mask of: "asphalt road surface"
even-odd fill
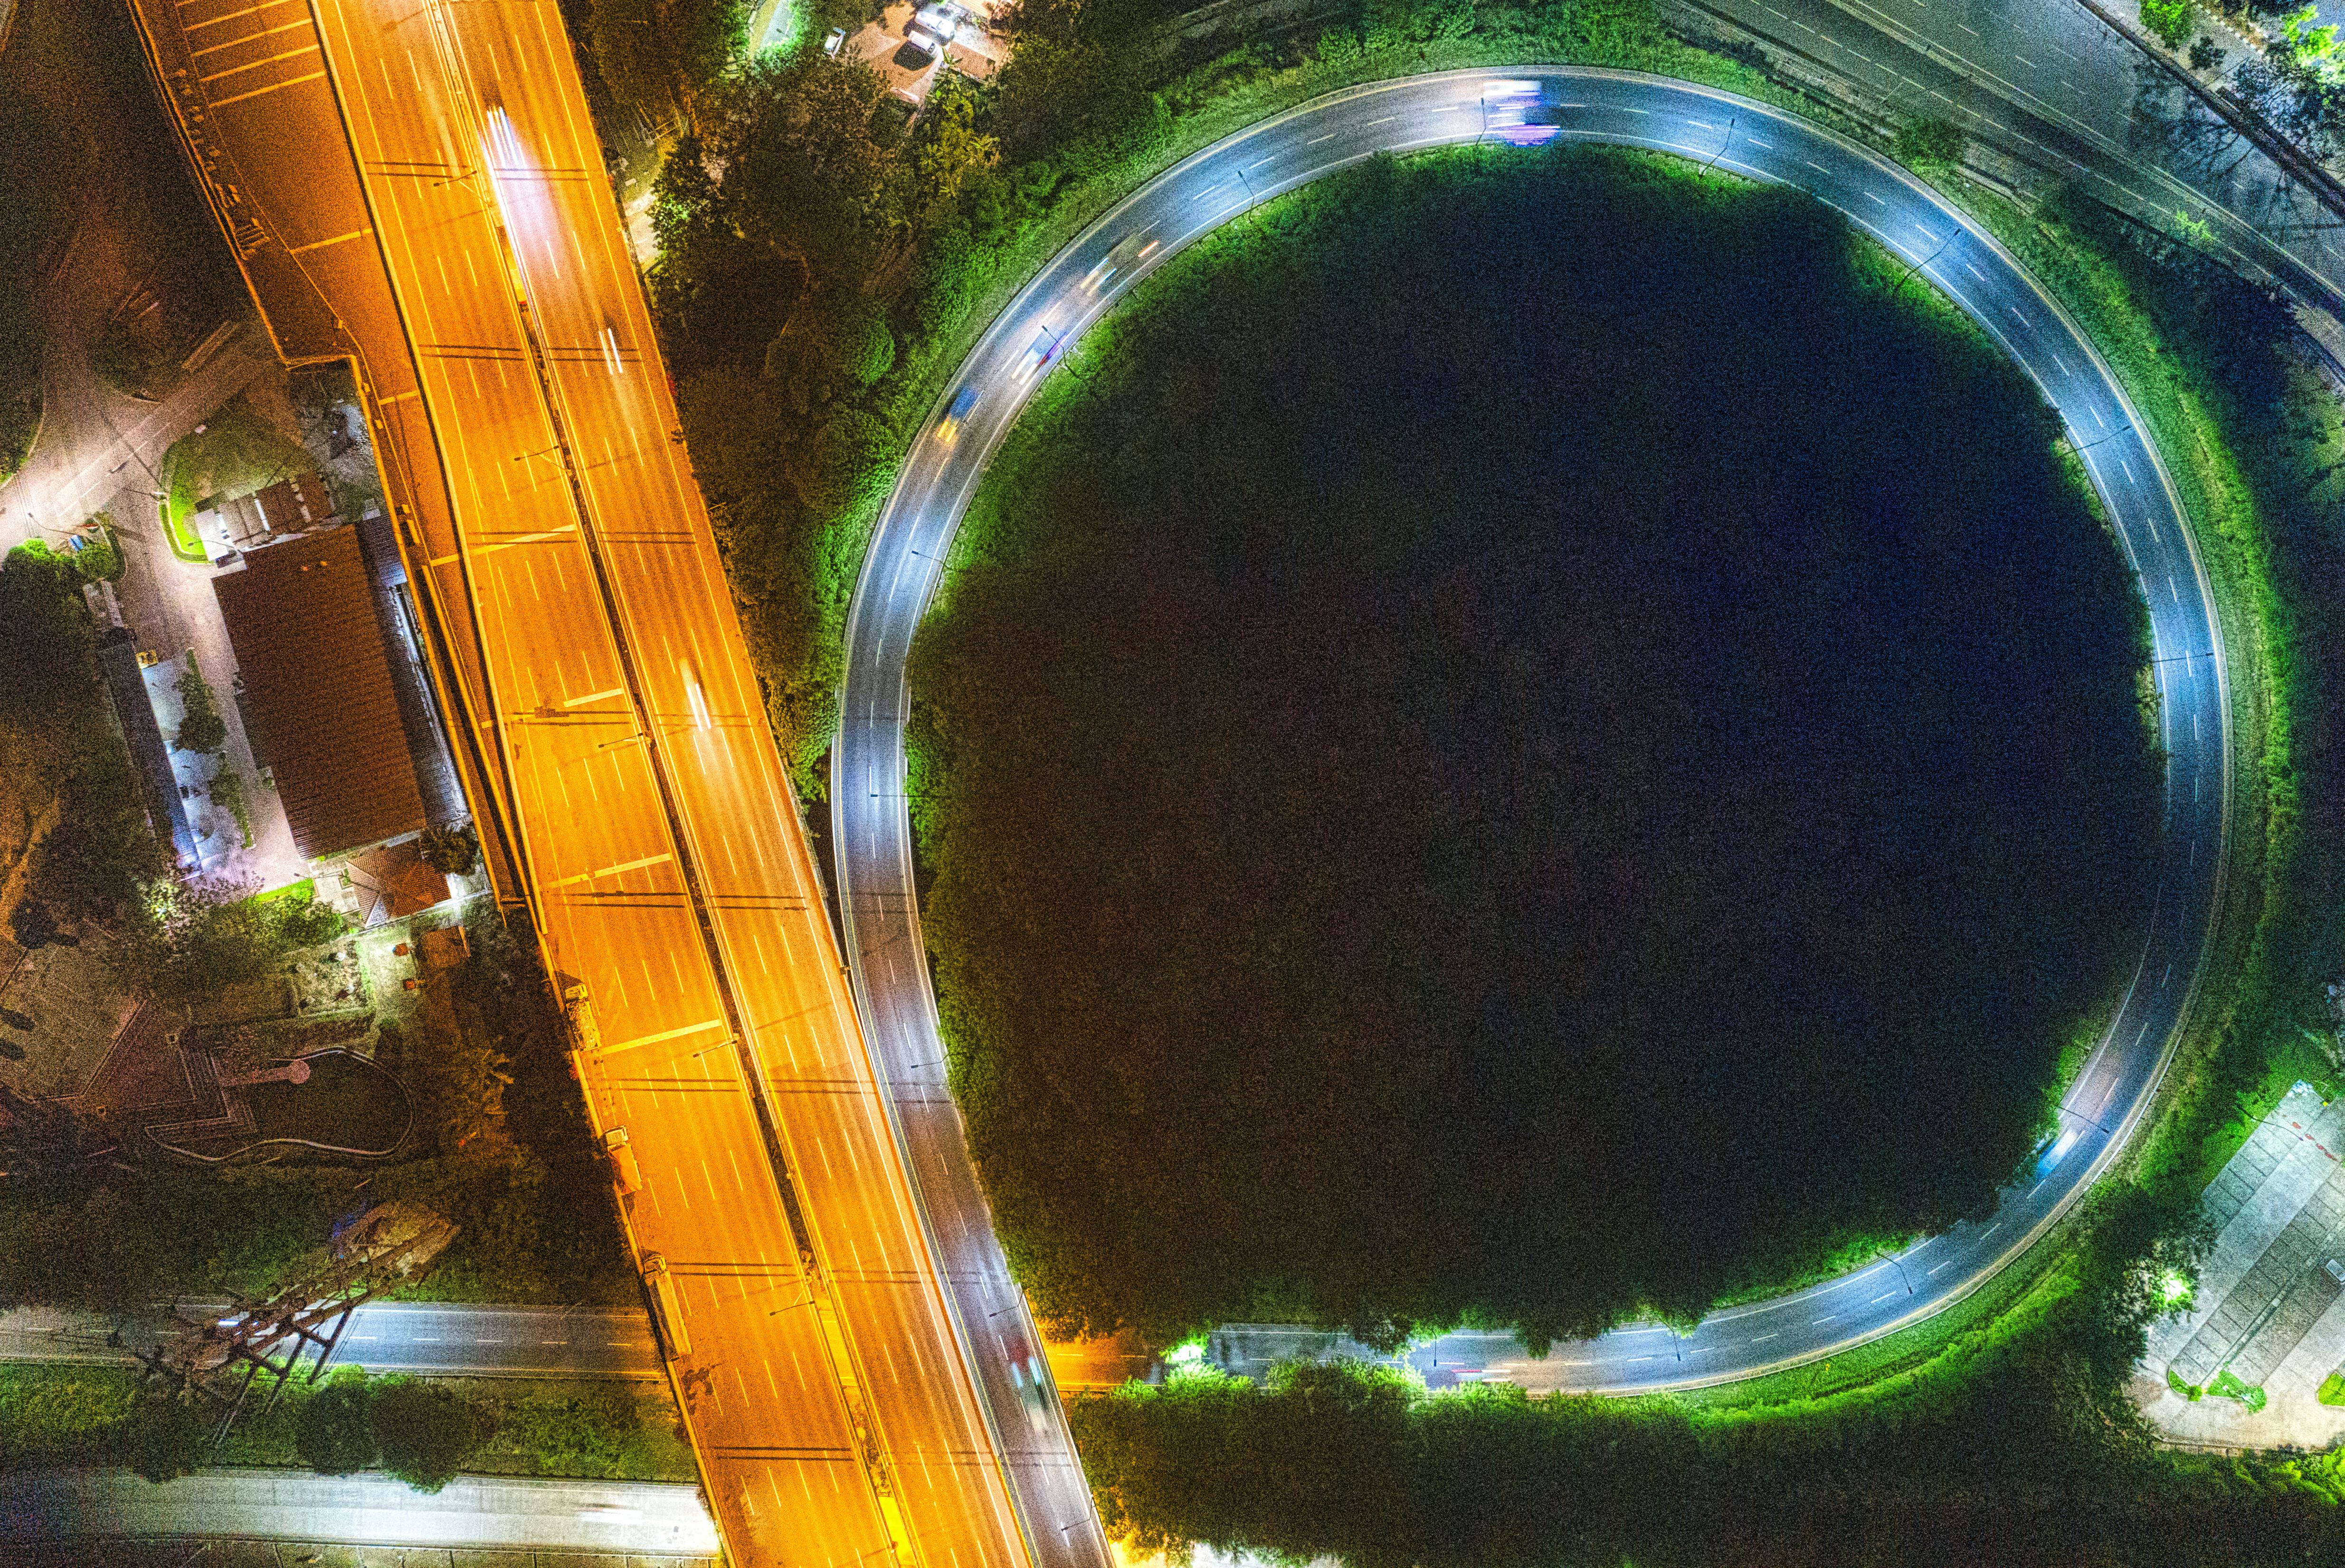
[[[155,1485],[122,1470],[71,1470],[0,1474],[0,1543],[160,1536],[260,1537],[396,1547],[470,1547],[712,1554],[718,1549],[716,1531],[695,1487],[687,1484],[463,1476],[432,1495],[377,1474],[334,1478],[306,1471],[223,1468]]]
[[[658,1378],[664,1374],[643,1310],[375,1301],[354,1312],[331,1362],[375,1372],[545,1378]],[[131,1362],[156,1343],[155,1323],[127,1323],[117,1331],[112,1319],[51,1308],[16,1308],[0,1313],[0,1361]],[[202,1310],[197,1304],[183,1304],[181,1315],[194,1319]]]
[[[878,523],[850,612],[841,733],[834,756],[834,825],[854,972],[873,1054],[908,1128],[907,1142],[964,1322],[1010,1315],[1019,1296],[992,1234],[951,1104],[919,925],[904,792],[905,658],[971,492],[1035,383],[1018,372],[1035,341],[1072,341],[1147,268],[1265,199],[1377,152],[1543,136],[1658,148],[1812,193],[1924,274],[2005,346],[2058,410],[2137,568],[2153,624],[2168,769],[2159,891],[2141,960],[2112,1027],[2088,1058],[2060,1113],[2060,1130],[1983,1224],[1969,1224],[1817,1288],[1714,1314],[1689,1335],[1645,1325],[1555,1348],[1542,1359],[1478,1345],[1482,1370],[1541,1389],[1630,1390],[1722,1381],[1820,1357],[1893,1330],[1958,1300],[2026,1247],[2104,1166],[2146,1108],[2192,998],[2222,871],[2228,775],[2225,677],[2208,588],[2169,484],[2111,376],[2075,327],[2005,253],[1915,178],[1856,145],[1774,109],[1699,87],[1623,73],[1540,66],[1446,73],[1349,89],[1254,127],[1195,155],[1131,196],[1061,253],[1003,311],[941,396]],[[988,1397],[1007,1409],[1017,1392],[1000,1380],[1007,1356],[976,1358]],[[936,416],[969,387],[979,394],[956,436],[940,436]],[[1152,242],[1143,263],[1099,281],[1097,268],[1121,245],[1126,256]],[[1528,84],[1551,131],[1524,126],[1523,92],[1504,83]]]
[[[464,606],[479,628],[490,708],[480,716],[512,781],[523,874],[553,972],[586,987],[601,1043],[582,1068],[596,1125],[625,1125],[645,1177],[627,1220],[638,1254],[662,1256],[675,1290],[676,1380],[716,1516],[734,1562],[766,1563],[892,1558],[909,1568],[1016,1564],[1026,1552],[851,1008],[837,949],[698,493],[675,440],[675,412],[566,39],[553,8],[499,0],[463,5],[319,0],[320,65],[331,83],[451,493]]]

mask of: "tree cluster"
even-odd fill
[[[914,646],[916,820],[933,875],[926,912],[957,1096],[1011,1260],[1046,1318],[1084,1329],[1301,1317],[1379,1339],[1465,1317],[1518,1325],[1534,1344],[1649,1308],[1685,1317],[1861,1234],[1926,1231],[1986,1207],[2031,1146],[2059,1047],[2119,976],[2154,865],[2160,767],[2137,708],[2147,618],[2122,557],[2058,458],[2058,425],[2015,367],[1814,203],[1625,154],[1465,152],[1338,176],[1167,267],[1012,435],[971,507],[952,585]]]
[[[2319,160],[2345,153],[2345,51],[2340,51],[2336,25],[2320,25],[2318,8],[2287,0],[2213,0],[2213,9],[2244,22],[2261,24],[2265,43],[2261,53],[2238,66],[2229,86],[2247,104],[2289,139]],[[2154,0],[2143,9],[2144,23],[2171,47],[2179,47],[2190,26],[2191,6],[2188,0]],[[2219,64],[2220,54],[2208,37],[2191,52],[2193,65]]]
[[[218,753],[226,743],[227,730],[209,687],[192,661],[176,684],[182,704],[182,718],[172,741],[176,749],[202,753]]]
[[[61,554],[35,540],[13,549],[0,565],[0,745],[27,792],[19,804],[29,814],[39,810],[36,789],[55,790],[58,806],[54,826],[32,852],[27,894],[15,918],[20,937],[44,940],[86,919],[112,920],[137,899],[140,886],[165,874],[167,860],[149,830],[137,781],[106,715],[107,701],[96,662],[94,629],[81,589],[118,564],[99,558],[96,550]]]
[[[424,1156],[378,1175],[375,1191],[421,1202],[459,1225],[459,1234],[434,1270],[434,1289],[460,1298],[567,1302],[634,1299],[611,1190],[609,1167],[598,1152],[565,1063],[563,1026],[529,937],[483,917],[470,927],[472,957],[450,973],[448,1010],[385,1035],[377,1059],[399,1076],[414,1101]]]
[[[1966,1332],[1927,1364],[1874,1389],[1744,1409],[1670,1399],[1527,1398],[1505,1387],[1426,1396],[1406,1375],[1348,1365],[1286,1368],[1264,1389],[1207,1374],[1077,1403],[1071,1421],[1110,1533],[1143,1551],[1206,1543],[1302,1561],[1332,1554],[1355,1568],[1703,1568],[1729,1563],[1761,1568],[2024,1564],[2274,1564],[2325,1561],[2345,1550],[2345,1461],[2337,1457],[2216,1462],[2160,1452],[2124,1391],[2153,1312],[2155,1275],[2203,1245],[2173,1227],[2174,1213],[2135,1188],[2114,1192],[2073,1273],[2040,1284],[2024,1327],[1999,1321]]]
[[[147,883],[123,907],[120,929],[109,957],[125,983],[162,1002],[185,1005],[217,997],[224,989],[264,979],[287,954],[332,939],[343,930],[340,915],[306,894],[265,898],[254,896],[249,885],[198,883],[159,879]]]
[[[463,1462],[494,1433],[487,1415],[448,1389],[404,1375],[373,1379],[354,1369],[343,1369],[301,1405],[295,1432],[299,1457],[320,1473],[340,1476],[378,1467],[426,1494],[440,1492],[461,1471]]]

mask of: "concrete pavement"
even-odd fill
[[[2153,1326],[2135,1396],[2151,1420],[2174,1437],[2193,1441],[2262,1447],[2286,1443],[2317,1450],[2345,1432],[2345,1408],[2319,1404],[2316,1392],[2328,1375],[2345,1368],[2345,1287],[2325,1268],[2345,1247],[2345,1100],[2324,1105],[2309,1086],[2299,1084],[2261,1124],[2208,1187],[2201,1210],[2218,1232],[2189,1309]],[[2169,1378],[2208,1390],[2222,1371],[2267,1395],[2265,1410],[2210,1393],[2195,1402],[2171,1388]]]
[[[408,1547],[544,1548],[606,1552],[650,1552],[713,1558],[718,1550],[716,1532],[695,1487],[682,1484],[466,1476],[435,1494],[420,1494],[402,1482],[374,1473],[336,1479],[304,1471],[212,1470],[157,1485],[121,1470],[77,1470],[0,1475],[0,1544],[166,1536],[242,1537]]]

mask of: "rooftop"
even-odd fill
[[[396,698],[381,627],[354,528],[338,526],[246,554],[243,569],[221,574],[213,583],[239,667],[246,713],[261,753],[268,758],[297,846],[310,860],[414,832],[425,825],[425,815]]]

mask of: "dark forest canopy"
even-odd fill
[[[2136,930],[2154,841],[2159,769],[2137,706],[2147,622],[2120,556],[2056,452],[2057,424],[2018,371],[1816,204],[1633,154],[1579,151],[1379,163],[1317,187],[1167,270],[1051,388],[1005,450],[973,508],[949,596],[916,646],[919,820],[933,875],[928,919],[958,1089],[1006,1246],[1043,1313],[1064,1327],[1179,1329],[1276,1313],[1384,1333],[1472,1316],[1541,1336],[1596,1329],[1641,1307],[1694,1316],[1723,1290],[1853,1233],[1931,1229],[1985,1206],[2030,1148],[2063,1039],[2103,1002]]]

